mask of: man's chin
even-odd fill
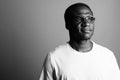
[[[88,35],[90,36],[87,35],[85,36],[80,37],[81,40],[90,40],[92,36]]]
[[[90,40],[92,38],[90,37],[80,37],[76,39],[79,41],[82,40]]]
[[[80,40],[90,40],[92,36],[91,34],[86,34],[82,35],[76,35],[76,39],[79,41]]]
[[[81,38],[81,40],[90,40],[92,38]]]
[[[85,40],[87,40],[91,39],[92,35],[93,34],[86,34],[81,37]]]

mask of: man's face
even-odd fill
[[[94,22],[95,18],[94,18],[92,13],[88,8],[84,7],[80,8],[79,8],[73,12],[73,16],[71,26],[72,24],[71,28],[72,26],[70,33],[72,33],[72,34],[75,38],[80,39],[86,40],[91,38],[93,34],[94,30]]]

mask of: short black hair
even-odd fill
[[[72,15],[73,11],[74,11],[79,8],[85,7],[89,9],[91,12],[93,16],[93,13],[89,6],[87,4],[83,3],[77,3],[73,4],[67,8],[64,14],[65,24],[66,22],[66,28],[68,29],[67,25],[68,27],[69,25],[71,22],[70,23]]]

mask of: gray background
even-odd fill
[[[71,4],[77,2],[84,2],[90,5],[90,6],[93,11],[96,18],[95,27],[95,33],[92,39],[93,40],[97,43],[98,43],[106,47],[107,47],[114,52],[116,57],[119,64],[120,66],[120,42],[119,44],[120,38],[120,14],[120,10],[119,8],[120,0],[0,0],[0,80],[37,80],[39,77],[41,67],[46,54],[50,51],[56,47],[61,44],[63,44],[69,40],[69,37],[68,32],[65,28],[64,18],[63,17],[65,9]]]

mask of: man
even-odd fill
[[[94,23],[95,19],[93,15],[93,13],[89,6],[83,3],[76,3],[67,8],[67,9],[64,16],[65,17],[66,27],[69,32],[70,37],[70,41],[67,43],[58,47],[54,50],[50,52],[47,56],[43,65],[40,77],[40,80],[120,80],[120,71],[117,63],[113,53],[108,49],[99,45],[94,42],[90,40],[93,34],[94,30]]]

